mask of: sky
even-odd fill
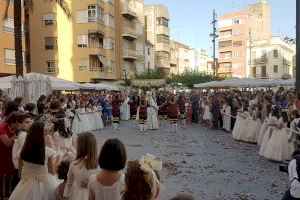
[[[250,3],[255,3],[260,0],[144,0],[146,5],[157,4],[163,4],[168,7],[170,18],[171,39],[181,42],[188,45],[193,48],[199,48],[206,49],[211,55],[212,51],[212,43],[209,35],[212,31],[212,27],[211,23],[213,15],[213,9],[215,9],[218,16],[219,16],[228,12],[241,10]],[[296,22],[296,0],[268,0],[268,2],[271,6],[271,30],[273,36],[280,36],[284,37],[287,36],[291,38],[295,38],[296,32],[295,26]]]

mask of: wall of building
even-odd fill
[[[3,1],[1,2],[0,11],[0,45],[1,43],[0,50],[0,76],[4,76],[14,74],[16,73],[15,61],[14,50],[14,26],[13,15],[14,5],[12,1],[10,1],[10,5],[8,8],[8,19],[4,21],[4,17],[6,6],[7,1]],[[23,47],[22,51],[25,51],[25,37],[22,37],[23,41]],[[22,13],[22,19],[24,22],[24,16]],[[24,71],[25,73],[25,68]]]

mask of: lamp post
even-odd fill
[[[300,91],[300,1],[298,0],[296,0],[296,83],[295,87],[297,92],[299,93]]]

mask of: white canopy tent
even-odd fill
[[[263,87],[268,87],[287,86],[294,86],[295,84],[295,79],[289,79],[285,80],[279,79],[257,79],[243,78],[245,79],[237,78],[230,78],[219,82],[215,81],[205,83],[197,84],[194,85],[195,88],[244,88]]]

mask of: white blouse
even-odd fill
[[[113,185],[109,186],[105,186],[98,182],[96,177],[97,175],[96,174],[91,176],[90,175],[89,183],[89,187],[88,185],[89,191],[89,200],[121,200],[122,196],[122,193],[125,189],[125,175],[122,173],[118,181],[116,181]]]

